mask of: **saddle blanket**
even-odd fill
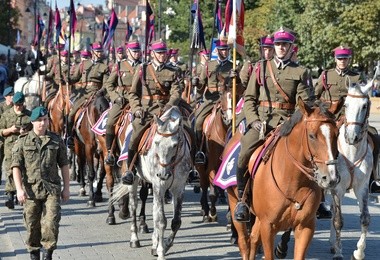
[[[133,130],[132,124],[129,124],[127,127],[125,137],[126,135],[125,140],[122,147],[119,158],[118,159],[117,164],[120,165],[119,163],[122,161],[127,159],[128,157],[128,152],[129,142],[130,142]]]
[[[218,186],[223,189],[225,189],[231,186],[235,186],[237,183],[236,177],[237,167],[237,162],[238,158],[241,148],[241,143],[237,142],[226,155],[222,162],[214,179],[214,185]]]
[[[243,109],[244,103],[244,98],[241,98],[238,102],[236,106],[236,110],[235,111],[237,115],[241,113]]]
[[[93,126],[91,129],[95,134],[101,135],[105,135],[106,131],[106,125],[108,117],[108,113],[112,107],[112,105],[110,102],[110,107],[102,113],[102,114],[98,120]]]

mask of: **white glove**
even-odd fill
[[[27,61],[27,65],[31,65],[32,62],[31,61]]]

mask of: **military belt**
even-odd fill
[[[168,100],[171,98],[167,95],[145,95],[141,97],[143,98],[141,99],[152,100]]]
[[[98,82],[86,82],[88,83],[84,83],[82,84],[89,87],[93,86],[97,87],[101,87],[102,84]]]
[[[294,110],[295,108],[295,104],[288,103],[274,102],[264,101],[260,101],[260,106],[265,107],[269,107],[281,109],[290,110]]]

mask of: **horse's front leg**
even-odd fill
[[[333,211],[333,216],[330,231],[330,235],[331,253],[333,253],[334,254],[333,259],[336,260],[343,260],[342,248],[341,239],[341,230],[343,226],[343,218],[341,210],[341,202],[344,195],[345,194],[339,194],[343,192],[339,192],[336,190],[331,190]]]
[[[157,187],[153,183],[153,216],[154,230],[152,238],[152,252],[151,250],[152,255],[157,256],[157,260],[165,260],[164,236],[164,232],[166,228],[167,224],[167,220],[164,211],[164,196],[166,189]]]
[[[210,206],[210,211],[208,217],[208,221],[211,222],[216,222],[217,220],[216,203],[218,195],[218,193],[216,188],[210,181],[210,189],[209,196],[211,207]]]
[[[95,173],[93,165],[93,162],[87,162],[88,177],[89,195],[89,199],[87,203],[88,206],[91,207],[95,207],[94,193],[94,189],[93,185],[95,178]]]
[[[174,197],[173,200],[174,206],[173,204],[174,211],[173,218],[171,224],[171,229],[172,231],[168,238],[166,239],[165,244],[166,248],[166,252],[172,247],[175,237],[177,233],[181,226],[182,221],[181,220],[181,216],[183,200],[184,195],[183,194],[183,190],[179,192],[173,192]]]
[[[104,166],[106,167],[102,167],[103,169],[102,173],[101,175],[105,176],[106,174],[106,182],[107,190],[109,195],[108,206],[108,216],[106,222],[107,224],[112,225],[116,224],[115,215],[114,217],[115,208],[112,202],[113,191],[114,185],[114,180],[112,172],[112,168],[108,165]],[[103,178],[99,178],[98,187],[99,189],[99,183],[103,183],[104,176]],[[97,190],[95,195],[95,199],[97,199],[99,195]],[[101,191],[100,194],[101,196]]]
[[[132,189],[129,193],[129,204],[131,215],[131,232],[130,247],[133,248],[138,248],[141,246],[140,243],[138,236],[138,232],[137,221],[136,212],[138,204],[137,195],[137,190],[139,179],[140,178],[135,178],[135,181],[132,187]]]
[[[364,186],[359,190],[355,190],[356,196],[358,200],[360,210],[361,214],[360,216],[361,228],[361,235],[359,240],[357,243],[357,248],[358,249],[353,252],[353,259],[364,259],[365,255],[364,251],[366,247],[366,239],[368,231],[368,227],[370,223],[370,216],[368,208],[368,182],[366,182]]]
[[[146,223],[146,215],[145,213],[146,203],[149,191],[149,186],[147,182],[143,181],[142,182],[140,190],[140,194],[141,206],[139,217],[139,229],[140,233],[149,233],[149,229],[147,224]]]

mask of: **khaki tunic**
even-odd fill
[[[68,164],[66,148],[61,138],[57,135],[51,132],[47,132],[45,136],[38,137],[32,130],[17,140],[12,150],[13,154],[11,168],[16,167],[21,168],[23,184],[28,197],[24,206],[24,221],[27,233],[25,242],[29,251],[39,249],[41,244],[47,250],[52,250],[56,249],[57,245],[59,224],[61,217],[60,197],[61,193],[61,178],[58,171],[58,167],[62,167]],[[42,230],[39,233],[38,229]]]
[[[139,109],[144,109],[145,117],[143,121],[139,119],[133,121],[133,133],[131,139],[130,146],[129,144],[130,149],[136,150],[142,135],[146,128],[150,126],[149,122],[153,117],[153,115],[160,115],[166,104],[173,106],[178,106],[181,100],[182,82],[183,80],[180,75],[181,71],[176,67],[166,64],[155,68],[152,63],[147,64],[142,64],[136,72],[133,79],[129,96],[129,100],[133,114]],[[160,83],[161,87],[156,84],[155,79]]]
[[[357,73],[350,70],[343,73],[338,73],[337,69],[329,69],[331,70],[324,71],[319,78],[315,86],[315,92],[316,98],[324,100],[330,102],[337,104],[341,97],[345,99],[348,92],[348,83],[354,84],[360,82],[360,75]],[[337,119],[344,114],[344,106],[338,111],[333,111]]]
[[[259,138],[260,133],[252,127],[253,122],[257,121],[266,122],[267,126],[266,134],[272,129],[282,122],[288,119],[293,113],[295,109],[285,109],[265,106],[263,102],[272,102],[272,104],[282,104],[287,103],[275,86],[268,70],[264,76],[266,81],[257,80],[256,73],[253,73],[247,87],[244,98],[245,102],[243,110],[247,121],[248,130],[243,136],[241,140],[242,146],[238,161],[238,167],[245,168],[253,151],[261,142]],[[305,101],[313,100],[314,98],[312,87],[309,82],[309,75],[307,69],[292,62],[288,63],[284,68],[277,68],[276,62],[272,59],[269,61],[261,61],[261,69],[267,68],[266,62],[270,62],[273,69],[274,76],[278,83],[289,98],[289,103],[295,107],[299,96]]]

